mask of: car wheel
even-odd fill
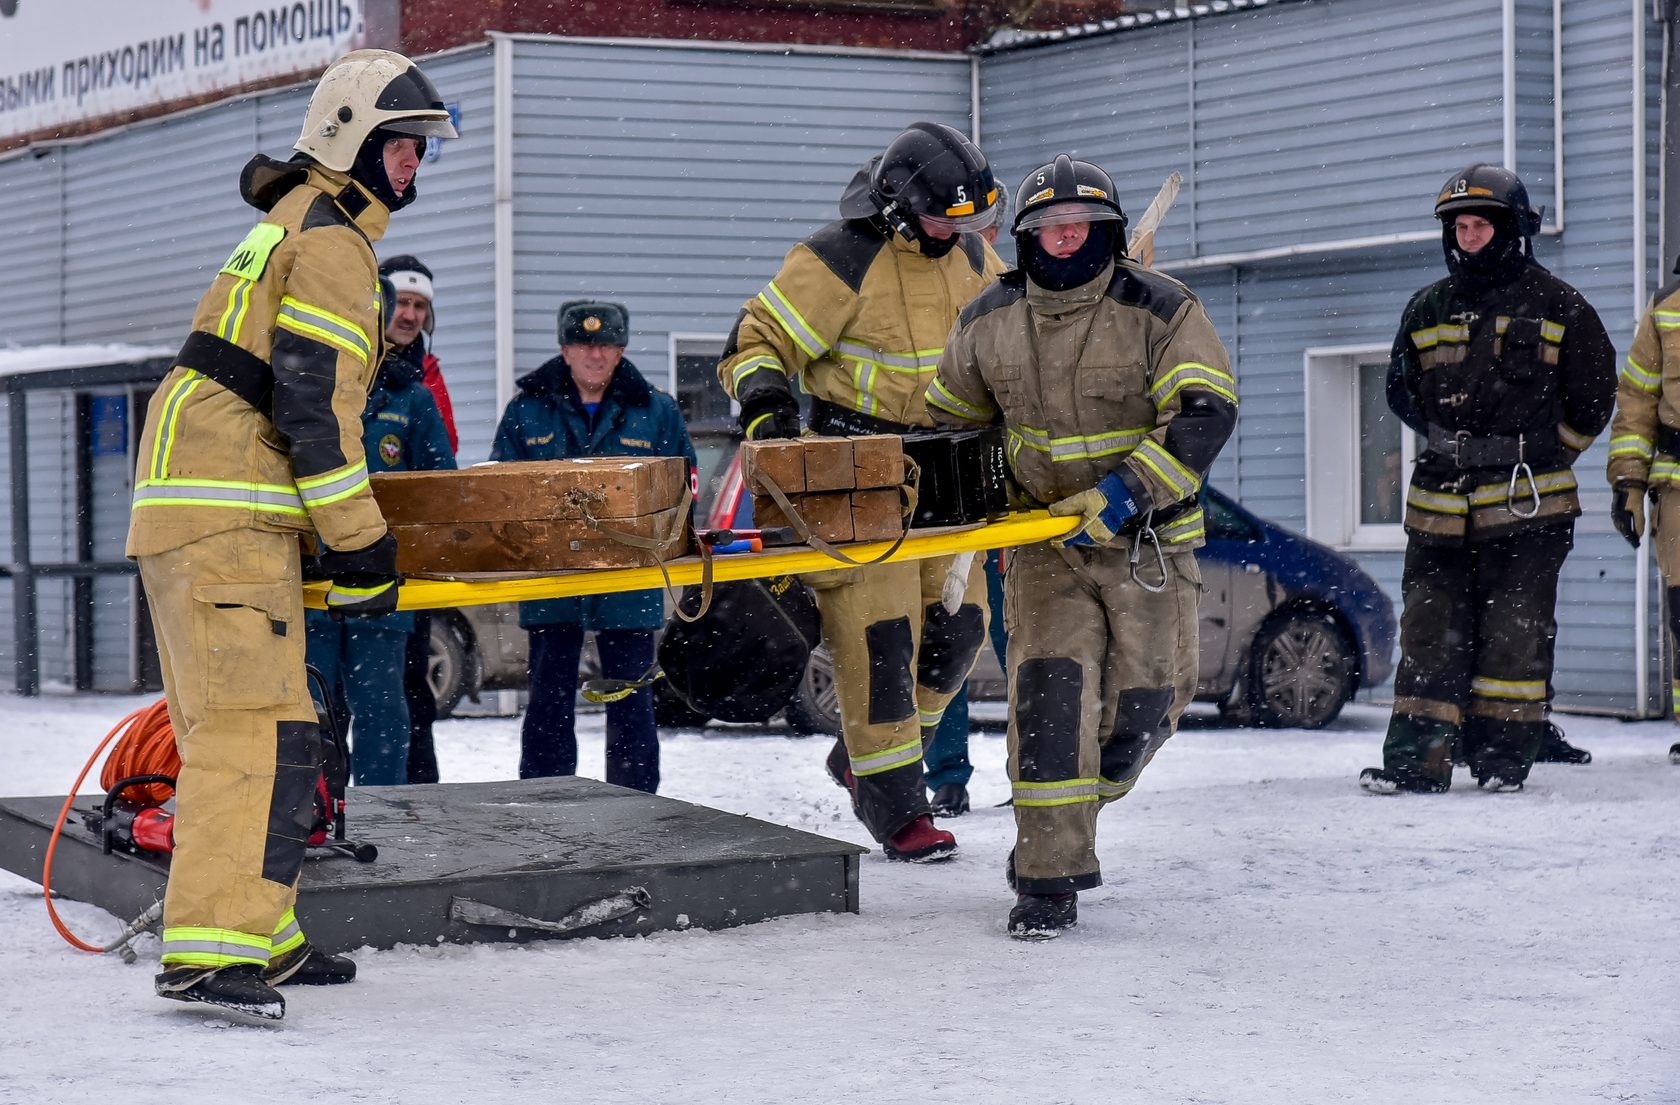
[[[652,686],[656,726],[661,729],[695,729],[704,727],[710,719],[708,715],[696,710],[679,694],[672,687],[667,679],[661,678],[655,681]]]
[[[790,729],[797,733],[839,735],[841,731],[840,712],[832,660],[826,649],[820,646],[813,650],[800,686],[785,708],[785,718]]]
[[[1338,623],[1329,614],[1295,611],[1275,616],[1262,626],[1252,645],[1249,686],[1249,709],[1256,724],[1267,727],[1317,729],[1334,720],[1353,693],[1357,668],[1354,653]]]
[[[437,704],[437,716],[442,719],[451,716],[456,705],[477,686],[480,660],[468,634],[456,620],[446,615],[434,614],[431,621],[427,669],[427,680]]]

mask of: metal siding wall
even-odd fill
[[[513,85],[515,305],[515,374],[522,375],[557,353],[556,309],[563,300],[593,296],[625,302],[632,322],[628,356],[658,386],[669,388],[669,333],[728,333],[742,304],[765,285],[792,244],[836,216],[838,197],[855,170],[912,120],[928,119],[968,130],[969,62],[953,59],[605,45],[520,39],[515,43]]]
[[[64,150],[66,225],[64,260],[66,342],[122,341],[171,345],[183,339],[198,300],[211,277],[257,217],[236,193],[240,169],[256,149],[255,108],[249,99],[138,127]]]
[[[0,457],[7,457],[7,464],[0,478],[5,484],[5,492],[0,507],[0,558],[9,563],[12,558],[12,506],[10,486],[10,422],[12,397],[0,391]],[[0,688],[12,689],[15,655],[13,630],[13,579],[9,576],[0,574]],[[1,176],[5,166],[0,166]]]
[[[6,262],[0,266],[0,346],[51,343],[61,341],[60,324],[63,286],[61,264],[63,225],[63,204],[60,175],[62,164],[60,153],[49,153],[40,157],[28,154],[0,161],[0,193],[6,200],[0,207],[0,242],[6,243]]]
[[[494,149],[493,58],[489,48],[425,63],[425,69],[446,102],[460,103],[461,138],[443,143],[438,161],[422,163],[417,182],[420,198],[393,218],[390,231],[376,247],[380,259],[407,253],[420,258],[435,274],[436,353],[449,389],[461,444],[462,464],[486,459],[500,411],[496,407],[494,328],[495,317],[493,153]]]

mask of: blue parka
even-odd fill
[[[563,356],[556,356],[516,382],[520,392],[505,409],[490,453],[493,461],[566,459],[580,457],[673,456],[685,458],[692,474],[698,463],[677,403],[669,396],[653,388],[629,360],[621,360],[592,420],[586,411]],[[664,624],[663,591],[653,590],[525,602],[520,604],[520,624],[524,627],[572,623],[587,630],[654,629]]]

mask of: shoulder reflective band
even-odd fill
[[[229,259],[219,271],[243,280],[254,281],[260,278],[265,270],[271,253],[287,234],[285,228],[271,223],[263,222],[256,225],[235,249]]]

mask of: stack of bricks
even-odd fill
[[[899,488],[905,481],[905,461],[901,439],[893,434],[852,437],[808,437],[745,442],[741,448],[742,483],[753,493],[753,515],[756,525],[764,528],[794,525],[764,488],[763,476],[774,481],[815,536],[830,543],[894,540],[903,532],[904,518]]]

